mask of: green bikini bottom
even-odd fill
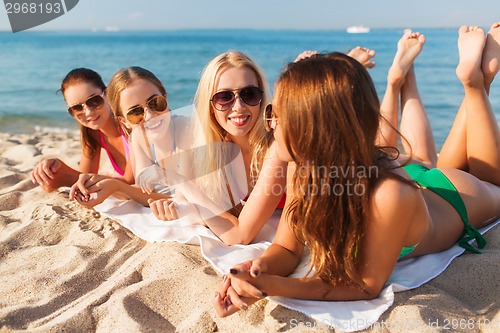
[[[403,167],[413,180],[419,185],[432,191],[440,196],[452,205],[456,210],[460,216],[465,226],[465,230],[461,238],[458,242],[459,246],[474,253],[482,253],[468,242],[475,238],[478,247],[482,249],[486,245],[486,241],[482,235],[478,232],[476,228],[470,225],[467,212],[466,207],[459,193],[455,187],[445,175],[439,169],[428,169],[427,167],[417,164],[410,164]],[[400,258],[412,252],[416,246],[411,247],[404,247],[401,252]]]

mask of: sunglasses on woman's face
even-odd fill
[[[265,109],[265,110],[263,114],[265,128],[267,132],[271,132],[270,131],[275,129],[278,124],[278,119],[279,119],[273,109],[272,104],[268,104]]]
[[[238,94],[240,99],[246,104],[250,106],[256,106],[260,104],[262,100],[263,92],[261,89],[255,86],[249,86],[238,90],[226,90],[220,91],[216,93],[212,96],[211,102],[215,109],[219,111],[226,111],[231,108],[234,104]]]
[[[144,115],[146,107],[150,110],[161,113],[168,110],[168,103],[166,97],[160,95],[158,96],[154,96],[147,101],[144,106],[136,106],[130,109],[126,113],[126,119],[132,124],[137,124],[141,123],[144,119]]]
[[[103,95],[96,95],[89,97],[85,102],[73,105],[73,106],[68,107],[68,112],[71,116],[79,118],[81,118],[83,114],[85,105],[88,109],[92,110],[96,109],[100,107],[104,104],[104,100],[102,96]]]

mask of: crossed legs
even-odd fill
[[[424,35],[417,32],[406,31],[398,43],[398,48],[392,65],[388,72],[387,89],[381,104],[381,113],[382,117],[379,136],[377,141],[378,145],[396,147],[398,139],[398,117],[399,103],[401,100],[401,122],[399,127],[405,152],[411,155],[414,160],[429,167],[436,167],[437,158],[435,144],[430,124],[418,91],[413,63],[421,51],[426,40]]]
[[[457,75],[464,87],[465,96],[456,117],[449,135],[443,147],[438,160],[438,166],[441,167],[461,169],[470,173],[482,180],[500,186],[500,133],[495,116],[489,102],[488,95],[491,83],[500,68],[500,22],[493,24],[486,38],[483,30],[477,27],[462,26],[459,31],[459,48],[460,62],[457,68]]]

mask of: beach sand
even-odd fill
[[[311,326],[316,333],[329,331],[328,327],[297,312],[279,306],[267,300],[260,301],[245,311],[224,319],[218,318],[211,304],[211,299],[221,278],[201,255],[199,247],[175,243],[149,243],[135,236],[115,222],[69,201],[67,191],[57,191],[47,194],[29,180],[29,173],[42,157],[58,156],[75,168],[81,152],[77,133],[57,133],[37,132],[33,134],[0,134],[0,332],[28,331],[33,332],[308,332]],[[448,332],[500,332],[500,228],[496,227],[485,235],[488,243],[482,255],[465,254],[454,260],[444,273],[437,278],[417,289],[396,294],[394,305],[384,313],[371,332],[432,332],[449,328]]]

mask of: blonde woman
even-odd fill
[[[197,199],[189,199],[193,203],[205,208],[217,206],[229,211],[220,215],[216,208],[202,217],[207,226],[226,244],[248,244],[253,240],[275,210],[283,196],[286,177],[287,164],[278,159],[276,153],[276,145],[265,129],[262,119],[263,108],[269,101],[269,91],[263,72],[244,52],[230,51],[216,57],[208,63],[202,74],[195,97],[196,114],[194,115],[195,155],[194,170],[197,185],[202,192]],[[168,200],[151,201],[150,206],[155,216],[163,220],[170,220],[178,217],[174,202]],[[242,162],[240,167],[226,168],[236,151],[241,154]],[[244,206],[239,202],[246,198]]]

